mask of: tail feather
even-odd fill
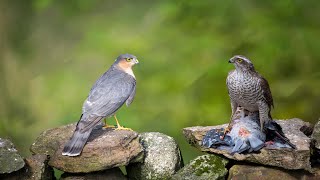
[[[85,132],[80,132],[80,130],[76,130],[73,135],[72,137],[67,143],[64,147],[63,152],[62,150],[62,155],[71,156],[77,156],[81,154],[82,150],[86,143],[91,133],[92,129],[93,128],[89,129]]]
[[[275,132],[278,138],[284,141],[285,142],[294,149],[297,149],[295,145],[291,143],[289,139],[284,136],[283,137],[280,133],[276,132]]]
[[[62,152],[62,155],[71,156],[76,156],[80,155],[92,131],[96,124],[98,124],[103,117],[96,116],[89,119],[85,118],[82,118],[82,115],[81,118],[77,125],[77,126],[72,136],[68,142],[66,143]]]
[[[290,141],[285,135],[282,130],[281,126],[277,123],[274,121],[269,121],[269,122],[265,124],[265,126],[267,133],[266,131],[267,136],[267,140],[272,140],[276,138],[277,137],[282,140],[282,141],[286,143],[294,149],[296,149],[296,146],[290,142]]]

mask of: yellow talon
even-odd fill
[[[105,124],[102,128],[106,129],[109,128],[115,128],[115,126],[113,125],[108,125],[106,121],[106,119],[104,119],[104,124]]]
[[[116,130],[125,130],[134,131],[130,128],[127,128],[120,126],[115,129]]]
[[[125,130],[134,131],[130,128],[126,128],[120,125],[116,116],[117,115],[114,115],[115,121],[116,119],[117,127],[115,130]]]

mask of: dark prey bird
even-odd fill
[[[233,63],[236,69],[230,72],[229,73],[226,81],[229,95],[230,96],[232,112],[231,121],[236,111],[237,107],[242,107],[250,112],[259,112],[260,126],[261,131],[265,131],[268,137],[268,131],[271,131],[287,141],[292,145],[289,141],[284,135],[280,126],[274,121],[272,119],[270,111],[273,106],[273,100],[271,92],[267,80],[260,75],[255,69],[253,63],[249,59],[245,57],[240,55],[236,55],[229,60],[229,63]]]
[[[136,80],[131,67],[138,63],[137,59],[134,55],[128,54],[123,54],[118,57],[113,64],[95,83],[91,89],[87,98],[84,102],[82,110],[82,114],[78,122],[75,130],[70,140],[66,143],[62,152],[62,155],[71,156],[77,156],[81,154],[82,150],[88,139],[93,128],[102,120],[111,116],[114,116],[117,124],[117,129],[128,129],[121,126],[120,125],[115,115],[116,112],[125,102],[128,107],[130,105],[134,98],[136,90]]]
[[[253,112],[253,113],[243,109],[244,108],[239,106],[230,124],[231,128],[230,132],[225,135],[224,139],[219,138],[224,134],[224,128],[214,129],[209,130],[204,137],[202,141],[202,146],[208,148],[212,148],[222,150],[226,150],[232,155],[236,153],[247,153],[256,152],[264,147],[267,149],[271,149],[292,148],[292,143],[291,145],[279,137],[276,133],[282,132],[281,130],[273,131],[268,131],[269,138],[267,138],[265,133],[260,130],[259,111]],[[275,124],[274,128],[278,128],[276,126],[282,127],[273,120],[269,122]],[[285,137],[283,133],[280,137]],[[272,127],[273,125],[269,126]]]
[[[258,151],[265,146],[266,135],[260,131],[260,126],[259,119],[258,115],[250,113],[249,115],[245,116],[245,112],[242,107],[237,109],[235,116],[230,124],[232,127],[229,133],[225,137],[224,139],[220,139],[220,137],[223,133],[223,129],[213,129],[207,132],[203,139],[203,146],[210,148],[212,148],[229,151],[230,154],[238,153]]]

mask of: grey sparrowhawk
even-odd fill
[[[65,145],[62,154],[68,156],[76,156],[80,155],[94,127],[99,124],[101,120],[109,117],[114,115],[117,125],[117,129],[129,129],[127,128],[123,128],[119,123],[115,115],[116,112],[125,102],[128,107],[133,100],[136,90],[136,80],[131,67],[138,63],[137,58],[133,55],[127,54],[123,54],[118,57],[113,64],[95,83],[91,89],[87,98],[84,102],[82,110],[82,114],[78,122],[75,130],[72,136],[69,141]],[[107,125],[105,122],[105,128]]]

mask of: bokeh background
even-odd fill
[[[227,60],[235,54],[243,54],[253,61],[257,70],[268,80],[274,97],[275,107],[272,113],[274,118],[285,119],[296,117],[314,123],[320,118],[320,2],[316,0],[246,1],[227,0],[223,1],[206,0],[196,1],[183,0],[161,1],[138,0],[134,1],[126,0],[110,1],[94,0],[1,0],[0,8],[0,137],[10,138],[24,156],[30,155],[29,147],[38,135],[44,130],[76,122],[80,116],[82,104],[95,80],[112,64],[117,56],[122,53],[132,53],[139,58],[140,64],[134,68],[137,80],[137,93],[133,104],[128,108],[122,108],[118,113],[118,118],[122,124],[139,132],[158,131],[174,137],[180,145],[185,163],[201,153],[188,145],[182,135],[182,128],[199,125],[215,125],[228,122],[231,113],[225,81],[227,74],[233,67]],[[114,125],[114,119],[107,121]]]

